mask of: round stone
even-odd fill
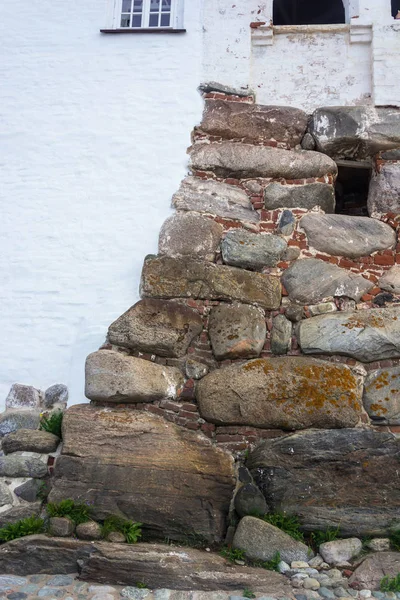
[[[94,521],[89,521],[84,523],[79,524],[76,528],[76,534],[79,539],[86,540],[97,540],[101,539],[102,535],[101,526]]]
[[[312,578],[307,578],[306,580],[305,578],[303,585],[304,589],[313,590],[315,591],[320,589],[320,584],[316,579]]]

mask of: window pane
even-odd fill
[[[122,3],[122,13],[130,13],[131,11],[131,7],[132,3],[131,0],[123,0]]]
[[[130,15],[124,15],[124,13],[121,17],[121,27],[130,27]]]
[[[140,15],[134,14],[132,20],[132,27],[141,27],[142,25],[142,15]]]
[[[168,13],[166,13],[161,15],[161,27],[166,27],[170,26],[170,14]]]
[[[158,27],[158,19],[159,15],[157,14],[152,14],[150,15],[149,26],[152,27]]]
[[[133,12],[140,13],[142,12],[142,8],[143,2],[142,0],[134,0],[134,3]]]
[[[150,12],[159,12],[160,6],[160,0],[151,0],[150,7]]]
[[[162,11],[166,12],[170,12],[171,10],[171,0],[162,0]]]

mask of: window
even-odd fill
[[[345,23],[345,10],[342,0],[331,0],[327,1],[321,0],[274,0],[273,11],[273,25],[303,25],[326,24],[338,24]]]
[[[183,11],[183,0],[108,0],[109,8],[108,6],[107,29],[100,30],[104,32],[121,31],[133,32],[136,31],[182,31]]]
[[[391,0],[392,14],[392,15],[395,19],[397,15],[400,10],[400,1],[398,0]]]

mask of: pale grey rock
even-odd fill
[[[49,530],[50,534],[56,537],[69,537],[73,534],[75,529],[75,525],[73,521],[66,517],[51,517],[49,520]]]
[[[13,588],[18,586],[22,586],[29,582],[26,577],[19,577],[14,575],[10,575],[2,574],[0,577],[0,591],[2,592]]]
[[[17,497],[28,502],[36,502],[38,499],[38,494],[40,489],[43,482],[37,479],[32,478],[14,488],[14,492]]]
[[[47,408],[51,408],[55,405],[59,404],[66,405],[68,401],[68,389],[66,385],[62,384],[55,384],[46,389],[44,399],[44,406]]]
[[[47,585],[49,586],[62,587],[71,585],[74,581],[74,577],[67,575],[56,575],[47,581]]]
[[[311,209],[317,206],[327,213],[333,213],[335,210],[335,194],[333,185],[322,183],[313,183],[302,185],[287,185],[276,182],[273,182],[265,187],[264,198],[265,208],[270,210],[278,208],[296,208]]]
[[[321,302],[326,299],[338,296],[345,296],[357,301],[375,285],[360,275],[351,272],[329,263],[313,258],[308,259],[298,260],[289,267],[283,274],[281,279],[289,295],[289,299],[300,304],[316,304]]]
[[[285,315],[288,319],[294,323],[298,323],[299,322],[303,319],[304,315],[304,310],[303,306],[294,305],[290,305],[286,308],[285,313]]]
[[[390,292],[394,294],[400,294],[400,265],[395,265],[390,269],[379,279],[378,286],[382,289],[386,291]]]
[[[166,398],[175,398],[184,381],[181,372],[176,368],[159,365],[146,360],[125,355],[107,350],[102,350],[91,354],[87,357],[85,370],[86,378],[85,394],[90,400],[99,401],[108,401],[122,403],[152,402]]]
[[[253,483],[248,483],[239,488],[234,498],[234,506],[236,511],[241,518],[248,515],[255,516],[257,515],[262,516],[266,514],[268,509],[267,504],[263,495],[256,485]]]
[[[238,548],[244,551],[248,559],[267,561],[272,559],[277,551],[285,562],[290,562],[294,560],[306,560],[312,556],[310,549],[304,543],[294,540],[293,538],[276,527],[260,519],[250,516],[245,516],[241,520],[235,533],[233,544],[233,548]]]
[[[309,564],[310,567],[315,568],[320,567],[323,562],[324,562],[322,558],[318,553],[315,557],[310,560],[308,564]]]
[[[365,381],[363,400],[364,406],[371,419],[378,424],[400,425],[400,366],[370,371]]]
[[[193,379],[198,380],[208,374],[209,370],[208,366],[200,362],[190,358],[188,358],[186,362],[185,371],[187,377]]]
[[[294,246],[288,246],[286,250],[283,254],[282,256],[282,260],[290,262],[295,260],[299,257],[301,252],[299,247]]]
[[[364,256],[368,256],[377,251],[393,248],[396,242],[396,236],[394,230],[387,224],[377,220],[364,217],[340,215],[306,214],[300,221],[300,225],[305,231],[310,245],[319,251],[332,255],[354,258]]]
[[[380,582],[385,575],[390,579],[396,577],[400,571],[400,552],[378,552],[366,557],[364,561],[357,567],[349,579],[350,585],[356,585],[358,589],[379,590]]]
[[[125,587],[121,592],[121,597],[126,598],[129,600],[143,600],[152,593],[149,589],[142,589],[134,587]]]
[[[323,543],[319,547],[319,552],[323,559],[329,564],[335,566],[341,566],[359,555],[362,549],[362,543],[360,539],[356,538],[350,538],[346,539],[339,539]]]
[[[374,552],[380,552],[389,551],[390,549],[390,539],[388,538],[375,538],[366,543],[367,548]]]
[[[291,347],[292,329],[292,323],[282,314],[273,318],[273,324],[271,334],[271,349],[272,353],[276,355],[280,355],[287,354]]]
[[[90,585],[88,588],[88,592],[93,594],[100,593],[109,593],[111,594],[116,592],[117,591],[115,587],[104,585]]]
[[[393,306],[389,308],[363,310],[351,312],[341,312],[323,315],[304,320],[300,324],[298,340],[304,354],[324,354],[349,356],[363,362],[369,362],[400,357],[400,306]]]
[[[243,229],[235,229],[228,232],[222,242],[221,247],[223,260],[226,264],[247,269],[260,270],[264,267],[274,267],[281,259],[281,257],[287,248],[287,244],[283,238],[272,234],[258,234],[252,233]]]
[[[111,531],[107,536],[107,541],[111,543],[126,543],[126,539],[124,535],[120,532],[116,531]]]
[[[195,170],[212,171],[218,176],[225,177],[240,178],[263,177],[293,179],[316,177],[337,173],[337,167],[335,162],[327,156],[318,152],[313,152],[301,150],[297,151],[282,150],[275,148],[240,143],[222,142],[223,143],[195,144],[192,148],[190,159],[191,168]]]
[[[55,435],[46,431],[40,430],[20,429],[6,436],[2,443],[2,449],[6,455],[7,454],[21,451],[22,452],[33,452],[39,454],[48,454],[56,451],[61,440]]]
[[[47,464],[41,459],[39,455],[35,456],[24,456],[19,453],[13,453],[12,455],[4,456],[0,456],[0,477],[12,477],[10,478],[26,477],[41,478],[47,476]]]
[[[320,587],[320,583],[315,579],[310,577],[305,580],[303,585],[304,589],[311,590],[317,591]]]
[[[218,248],[223,231],[223,226],[210,219],[194,213],[176,213],[165,221],[161,228],[158,248],[159,254],[162,254],[173,257],[185,256],[189,255],[208,260],[214,260],[216,251]]]
[[[302,139],[301,144],[302,148],[305,150],[315,150],[316,145],[313,136],[309,133],[307,132]]]
[[[373,173],[369,187],[368,204],[368,211],[370,215],[383,214],[390,212],[396,213],[400,213],[400,162],[396,163],[389,163],[383,164],[379,171]]]
[[[232,304],[222,304],[212,309],[209,318],[209,335],[214,356],[219,360],[242,358],[250,358],[259,356],[264,345],[266,337],[266,327],[264,311],[249,305],[236,303]]]
[[[13,504],[13,497],[11,492],[9,488],[5,483],[1,481],[0,484],[0,506],[2,507],[6,505],[9,505]]]
[[[185,355],[190,344],[193,340],[203,329],[202,319],[196,311],[182,304],[175,302],[149,298],[145,298],[137,303],[110,325],[108,332],[109,341],[113,344],[135,350],[155,355],[178,358]]]
[[[399,161],[400,159],[400,148],[392,150],[385,152],[384,151],[381,155],[381,158],[384,160],[388,160]]]
[[[290,236],[293,232],[295,228],[296,223],[296,219],[292,211],[286,209],[282,213],[279,220],[277,230],[279,234],[286,236]]]
[[[40,422],[40,411],[27,411],[9,410],[0,415],[0,438],[20,429],[30,429],[34,430],[38,429]]]
[[[11,388],[5,400],[5,405],[6,409],[39,409],[42,397],[41,391],[31,386],[16,383],[11,386]]]
[[[321,303],[316,305],[312,305],[308,306],[308,310],[311,315],[312,316],[316,316],[321,314],[325,314],[335,312],[337,311],[337,308],[334,302],[327,302],[325,303]]]
[[[62,598],[64,595],[64,591],[56,588],[45,586],[42,588],[37,592],[37,596],[41,598],[43,597],[47,598],[48,597],[56,598]]]
[[[178,210],[193,211],[210,214],[229,219],[240,220],[246,222],[254,223],[258,222],[260,218],[258,213],[254,210],[250,200],[246,193],[240,187],[211,180],[204,180],[194,177],[188,177],[183,180],[179,189],[172,198],[173,207]]]
[[[98,540],[102,538],[102,533],[101,526],[97,522],[93,521],[90,521],[77,525],[76,530],[76,534],[78,539],[85,540]]]

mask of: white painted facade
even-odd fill
[[[289,31],[271,26],[272,1],[183,0],[182,23],[186,34],[100,34],[99,29],[109,27],[110,5],[106,0],[70,0],[64,3],[47,0],[6,0],[0,4],[0,68],[1,170],[1,249],[0,326],[3,336],[0,364],[0,404],[14,381],[43,388],[57,382],[69,385],[71,403],[83,402],[83,373],[85,356],[102,344],[109,324],[138,299],[139,278],[144,256],[157,251],[157,237],[161,225],[170,212],[170,199],[186,171],[186,153],[192,127],[201,120],[202,102],[197,90],[199,82],[213,82],[255,92],[258,102],[313,108],[325,104],[352,104],[366,101],[400,106],[400,78],[396,76],[400,44],[400,23],[390,17],[390,0],[351,0],[347,7],[348,25],[308,30]],[[261,28],[251,29],[250,22],[266,22]]]

